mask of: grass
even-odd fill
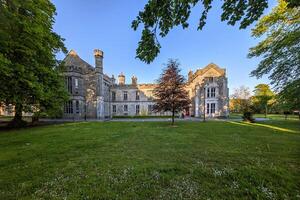
[[[146,115],[139,115],[137,116],[114,116],[111,118],[121,119],[125,119],[123,118],[128,119],[128,118],[131,119],[140,119],[155,118],[172,118],[172,116],[154,116],[148,115],[150,116]],[[175,116],[175,118],[178,118],[178,116]]]
[[[267,117],[268,119],[277,120],[285,120],[285,115],[281,114],[268,114]],[[238,113],[230,113],[230,114],[229,118],[232,119],[240,119],[242,118],[242,114]],[[294,114],[291,114],[287,116],[287,119],[290,120],[299,120],[299,116]],[[263,114],[254,114],[253,118],[265,118],[265,115]]]
[[[271,120],[266,122],[257,124],[251,124],[240,122],[232,122],[210,121],[205,123],[197,122],[178,122],[176,127],[170,127],[168,122],[90,122],[72,123],[23,129],[0,133],[0,199],[148,199],[300,199],[300,123],[295,120]]]

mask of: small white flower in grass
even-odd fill
[[[159,172],[155,171],[152,173],[152,177],[156,180],[157,180],[161,177],[160,176]]]
[[[213,174],[215,177],[220,176],[222,176],[223,173],[222,170],[220,170],[213,168],[212,171],[213,169]]]
[[[274,194],[269,188],[262,186],[261,185],[260,189],[265,196],[269,199],[274,199]]]
[[[239,187],[238,182],[237,181],[233,181],[232,186],[233,189],[238,189]]]

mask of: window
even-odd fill
[[[115,113],[116,113],[116,105],[112,105],[112,112]]]
[[[128,93],[129,92],[125,91],[123,93],[123,99],[124,101],[128,100]]]
[[[140,100],[140,95],[139,91],[136,91],[136,100]]]
[[[210,88],[207,88],[207,98],[211,97],[210,96]]]
[[[112,101],[115,101],[116,99],[116,92],[113,91],[112,94]]]
[[[209,113],[215,113],[215,103],[211,103],[211,111],[210,109],[211,112]]]
[[[75,78],[75,89],[78,89],[79,87],[78,80],[79,79]]]
[[[67,101],[66,103],[65,101],[64,109],[64,113],[68,113],[69,114],[73,113],[73,102],[71,101]]]
[[[136,105],[136,115],[139,115],[140,111],[140,105]]]
[[[207,104],[207,114],[209,114],[210,108],[210,104],[208,102]]]
[[[148,105],[148,114],[152,114],[153,110],[153,105]]]
[[[210,91],[211,95],[210,93],[210,97],[215,97],[215,88],[211,88]]]
[[[72,77],[68,76],[66,76],[65,79],[65,84],[67,88],[67,91],[72,94]]]
[[[216,94],[215,93],[216,89],[214,87],[212,88],[207,88],[207,98],[210,98],[215,97]]]
[[[128,112],[128,105],[124,105],[124,112]]]
[[[79,102],[80,101],[76,100],[76,113],[78,114],[80,111]]]
[[[223,89],[224,91],[223,85],[221,82],[219,85],[219,95],[223,95]]]
[[[213,77],[209,77],[209,81],[211,84],[214,80],[214,78]]]

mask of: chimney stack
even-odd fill
[[[94,50],[95,62],[95,66],[97,71],[101,73],[103,73],[103,55],[104,55],[103,51],[99,50],[100,49],[96,49]]]
[[[121,73],[118,77],[119,86],[120,85],[125,85],[125,75],[123,75],[122,71]]]
[[[193,71],[191,69],[188,74],[188,81],[192,81],[191,80],[193,76]]]
[[[136,87],[137,83],[137,77],[133,75],[132,78],[132,85],[135,85]]]
[[[115,85],[115,80],[116,80],[114,76],[115,75],[112,75],[111,80],[112,80],[112,84]]]

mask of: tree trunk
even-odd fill
[[[265,118],[267,118],[267,104],[265,107]]]
[[[15,114],[13,119],[8,125],[8,126],[13,127],[21,127],[26,126],[26,122],[22,120],[22,116],[23,106],[21,103],[17,103],[15,106]]]
[[[174,120],[175,112],[173,108],[172,113],[172,125],[174,125]]]
[[[18,103],[15,105],[15,115],[13,120],[17,122],[17,121],[21,121],[22,119],[22,113],[23,105]]]
[[[32,124],[38,124],[40,115],[39,113],[35,113],[32,117]]]

